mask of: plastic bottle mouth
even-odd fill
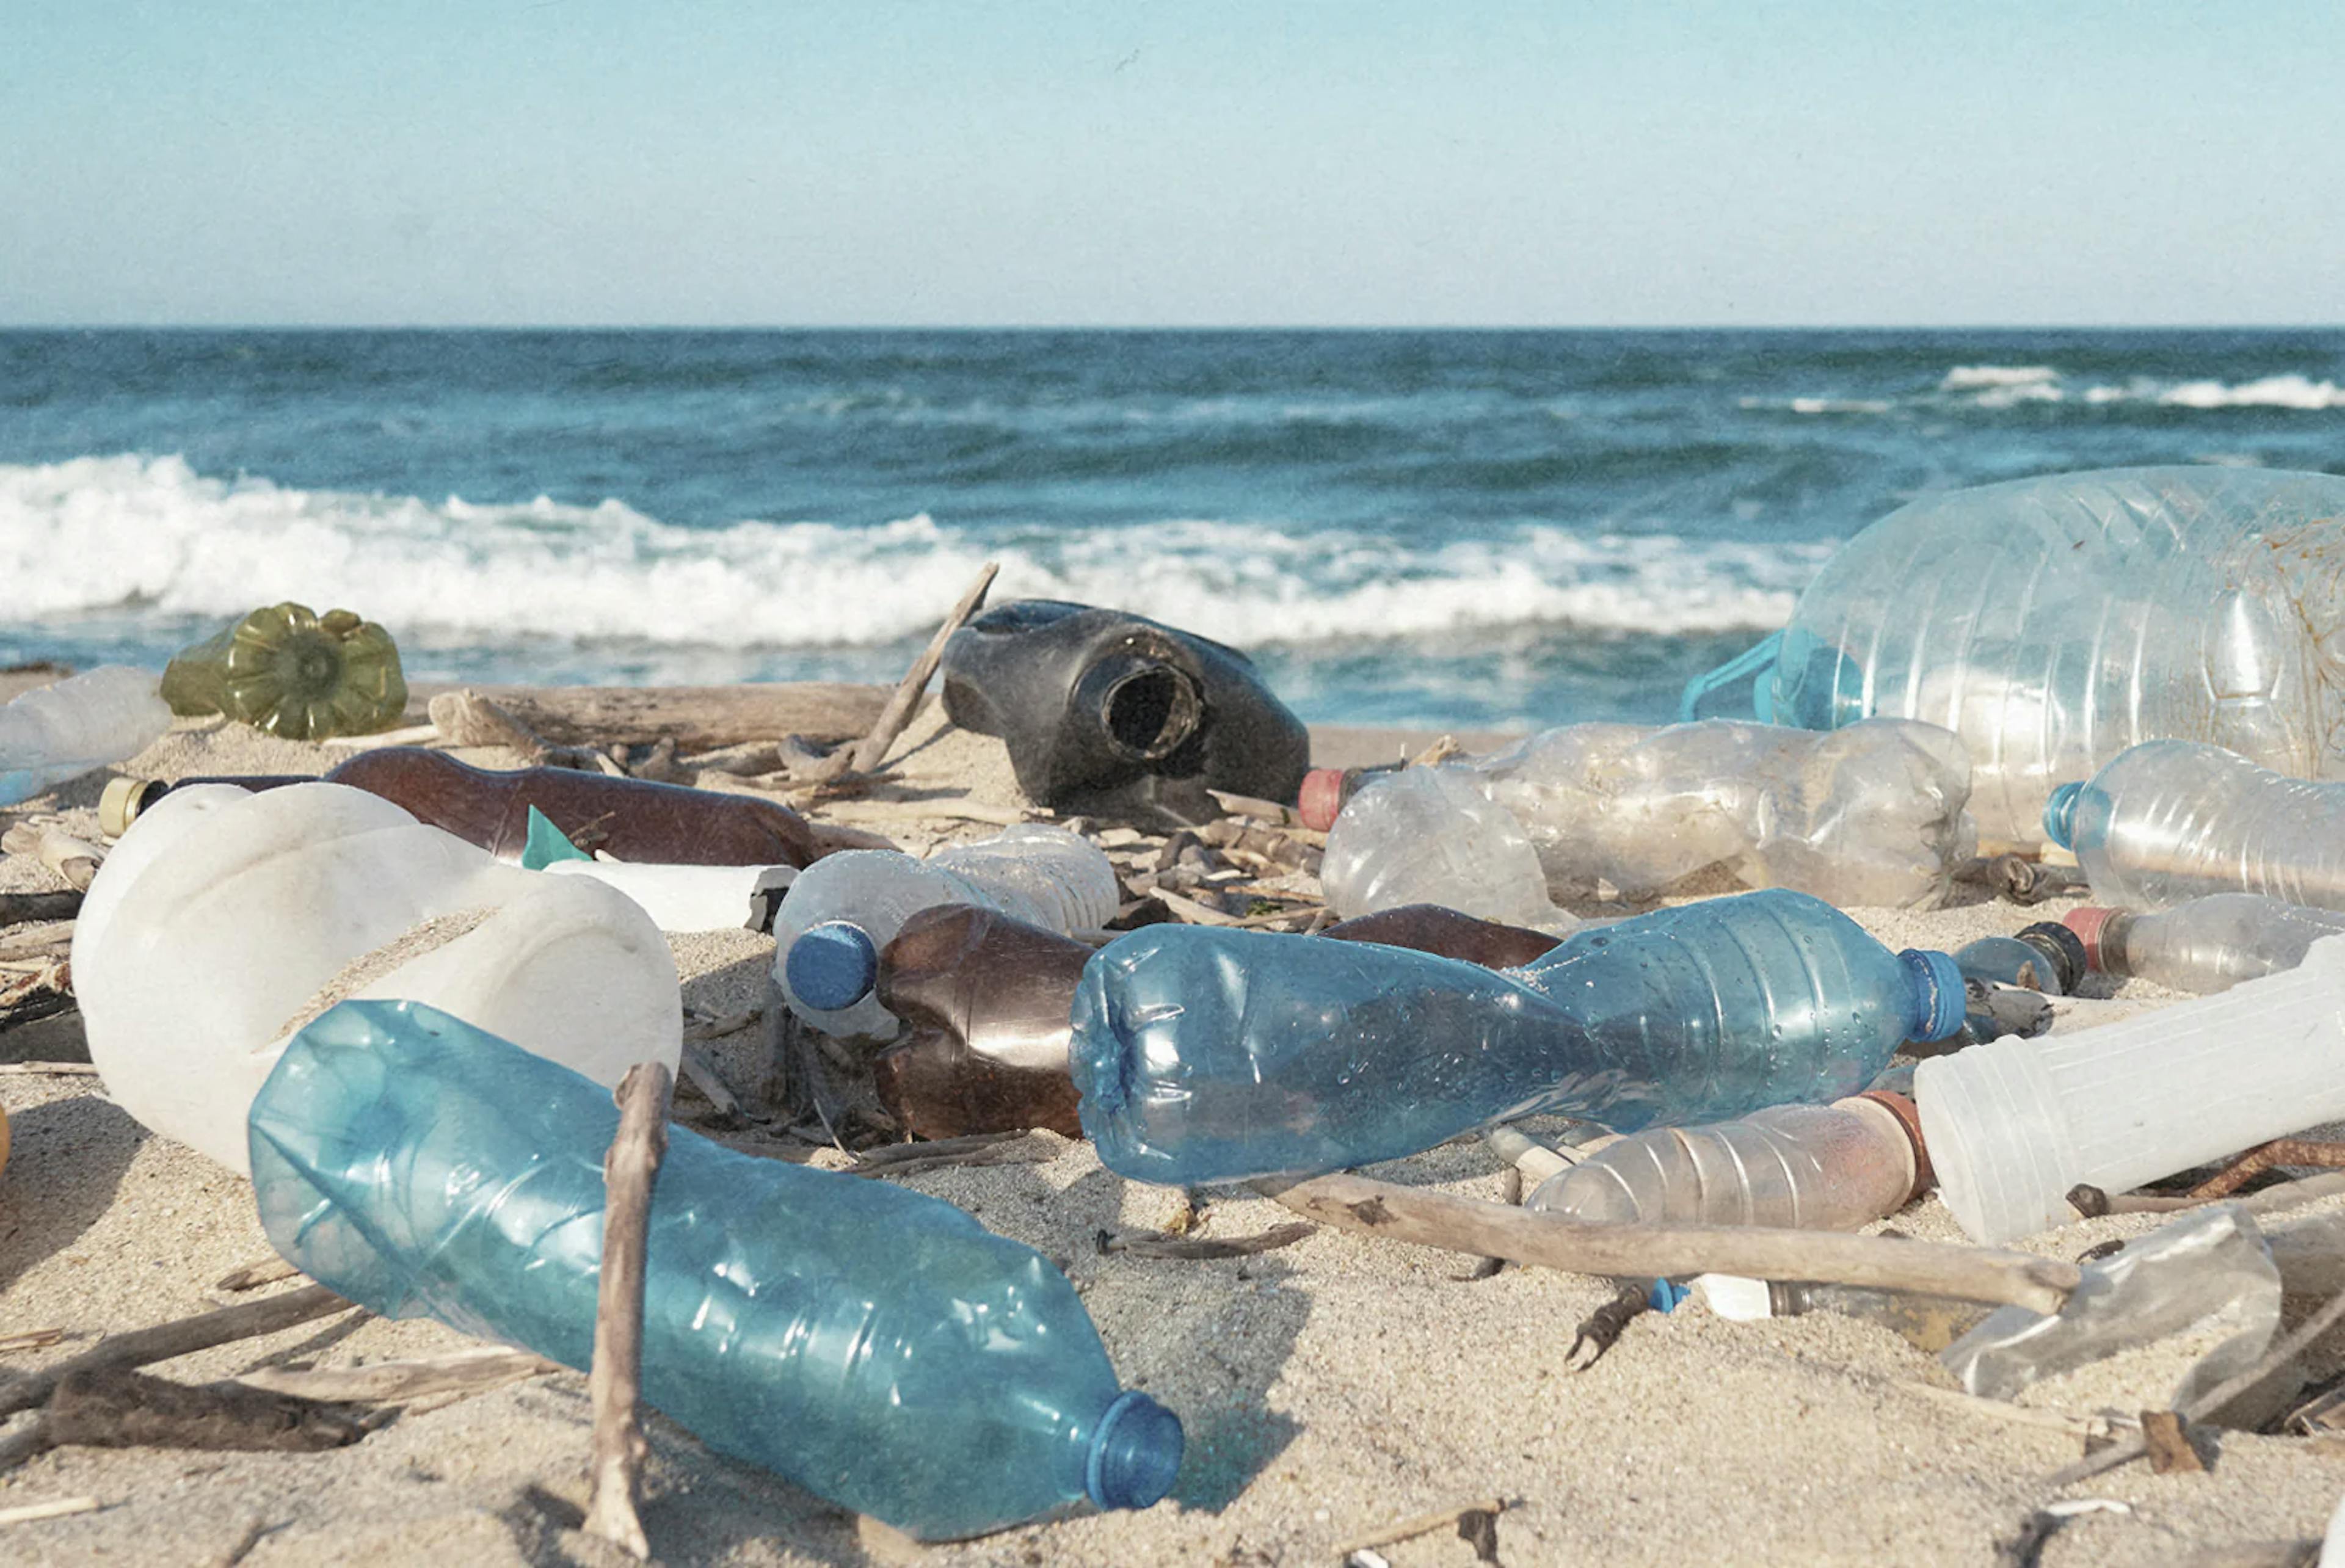
[[[2106,972],[2104,940],[2108,922],[2119,912],[2112,908],[2095,905],[2081,905],[2066,913],[2062,925],[2078,939],[2087,966],[2091,970]]]
[[[1188,741],[1203,722],[1204,707],[1201,693],[1185,673],[1169,663],[1135,653],[1122,653],[1102,660],[1083,674],[1074,695],[1078,709],[1095,715],[1104,744],[1131,763],[1153,763],[1164,759]]]
[[[784,965],[784,975],[792,996],[804,1007],[817,1011],[836,1012],[853,1006],[870,994],[878,977],[878,954],[868,933],[851,922],[840,920],[821,923],[802,933],[790,946]]]
[[[2056,786],[2047,801],[2043,820],[2045,831],[2051,843],[2063,850],[2072,850],[2076,809],[2085,786],[2082,782],[2071,782]]]
[[[1898,954],[1913,980],[1912,1040],[1925,1043],[1944,1039],[1954,1034],[1964,1022],[1966,990],[1959,966],[1950,955],[1934,950],[1907,949]]]
[[[1178,1417],[1145,1393],[1135,1390],[1123,1391],[1104,1412],[1091,1446],[1086,1466],[1086,1489],[1092,1502],[1102,1510],[1149,1508],[1170,1492],[1179,1472],[1185,1438]]]
[[[1325,832],[1331,828],[1344,804],[1345,770],[1336,768],[1316,768],[1307,772],[1298,792],[1297,809],[1303,826],[1313,831]]]

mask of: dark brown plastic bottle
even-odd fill
[[[984,908],[953,904],[917,913],[881,953],[876,992],[882,1005],[906,1023],[909,1032],[873,1059],[874,1082],[882,1105],[907,1132],[929,1138],[1043,1128],[1079,1138],[1078,1098],[1067,1066],[1073,998],[1091,946]],[[1417,905],[1383,911],[1330,926],[1321,936],[1413,948],[1499,968],[1528,963],[1559,941],[1537,931],[1480,920],[1436,905]]]
[[[579,848],[636,863],[730,865],[809,865],[817,854],[811,829],[801,816],[777,803],[753,797],[559,768],[494,771],[473,767],[439,752],[411,747],[384,747],[359,753],[323,775],[324,780],[378,794],[428,823],[506,859],[518,859],[526,841],[529,809],[534,806]],[[117,836],[144,810],[177,784],[117,779],[101,804],[101,827]],[[258,789],[319,781],[300,775],[187,779],[179,784],[219,783]]]

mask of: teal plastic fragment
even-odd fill
[[[525,869],[537,870],[557,862],[568,860],[591,860],[592,856],[578,848],[534,805],[528,808],[526,838],[521,863]]]

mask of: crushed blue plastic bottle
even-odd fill
[[[1419,952],[1219,928],[1157,925],[1122,936],[1088,962],[1078,988],[1070,1058],[1084,1127],[1108,1167],[1131,1179],[1181,1185],[1332,1170],[1409,1155],[1477,1128],[1533,1113],[1571,1114],[1619,1129],[1725,1120],[1778,1103],[1829,1100],[1862,1090],[1904,1040],[1943,1039],[1963,1025],[1965,987],[1949,955],[1891,951],[1818,898],[1780,889],[1690,905],[1581,932],[1523,969],[1499,972]]]
[[[896,1186],[737,1154],[676,1127],[653,1194],[642,1367],[645,1400],[721,1451],[765,1465],[820,1495],[924,1539],[961,1539],[1057,1512],[1087,1498],[1101,1508],[1146,1508],[1171,1489],[1183,1448],[1179,1420],[1143,1393],[1121,1390],[1091,1319],[1064,1276],[1031,1249],[989,1232],[958,1208]],[[585,1369],[591,1361],[604,1202],[602,1162],[618,1119],[609,1093],[584,1077],[419,1003],[350,1000],[298,1033],[253,1104],[249,1128],[256,1195],[271,1244],[315,1280],[387,1317],[425,1316]]]

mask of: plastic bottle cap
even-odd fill
[[[118,775],[107,783],[101,795],[98,806],[98,818],[101,833],[108,838],[119,838],[144,808],[150,782]]]
[[[2105,906],[2083,905],[2071,910],[2063,917],[2062,924],[2079,939],[2083,946],[2087,965],[2095,971],[2101,971],[2104,966],[2100,937],[2106,924],[2119,911]]]
[[[1185,1442],[1180,1419],[1144,1392],[1126,1390],[1109,1406],[1094,1436],[1087,1461],[1086,1488],[1091,1501],[1102,1510],[1148,1508],[1170,1492],[1178,1473]]]
[[[2074,926],[2054,922],[2035,922],[2019,931],[2018,937],[2047,954],[2056,966],[2060,991],[2069,995],[2086,972],[2097,966],[2097,951],[2084,941]]]
[[[848,921],[831,921],[811,927],[792,943],[783,969],[793,998],[807,1007],[818,1011],[838,1011],[852,1006],[871,993],[877,977],[878,954],[867,932]]]
[[[1914,980],[1916,1041],[1928,1042],[1943,1039],[1955,1033],[1964,1022],[1966,990],[1961,970],[1951,955],[1933,950],[1906,949],[1899,955]]]
[[[2070,782],[2056,787],[2047,801],[2043,825],[2050,842],[2064,850],[2072,850],[2074,821],[2076,804],[2086,786],[2080,782]]]
[[[1344,804],[1344,769],[1320,768],[1307,772],[1298,792],[1297,808],[1304,826],[1314,831],[1325,832],[1332,826]]]

